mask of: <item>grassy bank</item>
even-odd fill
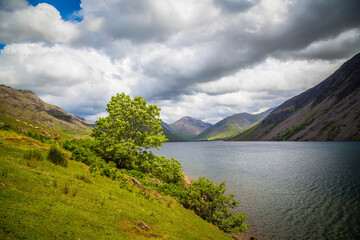
[[[0,131],[0,239],[151,239],[155,238],[164,239],[231,239],[228,235],[220,231],[215,227],[181,206],[169,197],[165,198],[145,190],[138,189],[126,181],[114,181],[109,178],[98,175],[92,175],[85,164],[69,161],[67,167],[56,165],[44,159],[39,161],[25,157],[29,150],[38,149],[45,157],[50,146],[28,137],[9,131]]]

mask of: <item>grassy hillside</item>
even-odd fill
[[[222,120],[207,129],[195,137],[194,140],[217,140],[226,139],[234,136],[250,128],[263,119],[270,113],[275,109],[272,108],[264,112],[257,114],[241,113],[233,115]]]
[[[167,138],[169,142],[176,142],[185,141],[184,139],[175,134],[169,125],[170,124],[164,123],[166,122],[161,122],[161,125],[163,129],[163,133]]]
[[[81,163],[68,160],[68,167],[57,166],[46,160],[37,161],[33,160],[27,160],[24,156],[30,149],[36,149],[45,155],[50,146],[15,132],[0,130],[0,239],[155,239],[232,239],[228,236],[190,211],[185,209],[169,197],[165,198],[148,189],[140,190],[124,179],[115,181],[103,176],[91,174],[88,167]]]
[[[59,107],[45,103],[31,91],[27,90],[17,90],[0,84],[0,125],[6,124],[11,126],[15,129],[22,132],[30,132],[54,138],[81,137],[89,136],[93,126],[93,123],[72,114],[69,114]]]

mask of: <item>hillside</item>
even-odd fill
[[[192,117],[187,116],[180,119],[174,123],[170,124],[169,125],[175,134],[184,139],[188,140],[194,137],[202,132],[211,126],[212,126],[212,124],[203,122],[203,121],[192,118]]]
[[[288,100],[281,105],[256,126],[238,135],[230,140],[269,140],[320,141],[345,141],[360,140],[360,54],[358,54],[346,62],[335,72],[319,84],[303,93]]]
[[[141,189],[135,187],[126,175],[119,172],[121,177],[116,180],[91,172],[88,166],[82,163],[69,160],[66,168],[46,160],[27,159],[25,154],[32,150],[36,150],[45,155],[49,148],[49,145],[11,131],[0,131],[0,239],[159,239],[231,239],[228,234],[222,232],[176,202],[172,198],[161,196],[156,192],[147,188]]]
[[[75,137],[88,135],[93,127],[93,123],[77,116],[66,112],[62,108],[48,104],[43,101],[32,92],[28,90],[17,90],[0,84],[0,121],[1,123],[10,125],[23,132],[29,131],[38,134],[46,135],[50,137],[65,137],[70,135]]]
[[[197,136],[192,139],[196,140],[216,140],[225,139],[236,135],[253,126],[257,123],[263,119],[274,110],[274,107],[264,112],[257,114],[242,113],[236,114],[226,118],[211,126]]]
[[[161,125],[163,129],[163,134],[166,136],[170,143],[171,142],[175,142],[184,141],[184,139],[176,135],[168,124],[164,122],[161,122]]]

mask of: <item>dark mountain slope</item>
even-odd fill
[[[185,140],[178,136],[177,136],[169,125],[170,124],[164,123],[166,122],[161,122],[161,126],[163,127],[163,131],[164,135],[168,138],[169,142],[176,142],[183,141]]]
[[[203,122],[204,121],[198,120],[187,116],[182,118],[174,123],[170,124],[171,129],[175,132],[174,133],[184,139],[188,140],[194,137],[202,132],[209,127],[213,125],[212,124]]]
[[[273,108],[259,114],[239,113],[226,118],[220,121],[207,129],[195,137],[194,139],[199,140],[216,140],[225,139],[236,135],[247,129],[263,119],[275,109]]]
[[[46,133],[46,135],[57,136],[63,134],[76,136],[79,135],[88,135],[93,127],[93,123],[75,115],[65,112],[62,108],[48,104],[43,101],[34,93],[28,90],[18,90],[2,85],[0,87],[0,120],[2,124],[16,125],[20,130],[24,131],[33,130],[42,134]]]
[[[316,141],[343,140],[360,140],[360,54],[358,54],[345,63],[336,71],[322,82],[301,94],[286,101],[268,116],[259,124],[233,138],[232,140],[312,140]]]

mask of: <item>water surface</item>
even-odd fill
[[[199,176],[204,176],[219,183],[225,179],[228,193],[236,193],[236,199],[241,201],[241,206],[235,211],[247,213],[247,222],[251,225],[249,232],[253,234],[259,239],[360,239],[360,142],[182,142],[182,143],[166,143],[157,154],[178,159],[181,163],[186,174],[195,179]]]

